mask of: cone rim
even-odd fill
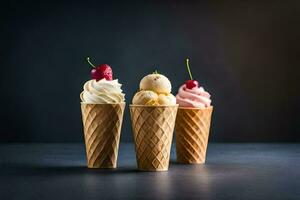
[[[126,102],[114,103],[94,103],[80,102],[81,105],[117,105],[126,104]]]
[[[179,107],[179,104],[171,105],[140,105],[130,104],[129,107],[145,107],[154,108],[158,107],[160,108],[175,107],[175,108]]]
[[[203,108],[189,107],[180,107],[179,105],[178,109],[185,110],[206,110],[213,109],[213,106],[211,106]]]

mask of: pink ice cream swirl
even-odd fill
[[[184,84],[179,88],[178,93],[176,96],[176,100],[180,107],[189,107],[202,108],[209,107],[211,104],[210,94],[209,93],[205,91],[203,87],[195,87],[191,89],[186,88],[186,85]]]

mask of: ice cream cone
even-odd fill
[[[136,154],[138,169],[144,171],[167,171],[168,169],[170,157],[170,152],[172,141],[173,133],[178,106],[179,105],[169,106],[152,106],[134,105],[130,105],[130,111],[132,123],[133,136],[134,138]]]
[[[111,104],[91,104],[81,103],[82,118],[83,122],[87,160],[87,164],[88,168],[116,168],[121,128],[122,124],[125,103]]]
[[[205,163],[206,157],[206,153],[209,135],[210,126],[213,107],[211,106],[207,108],[189,108],[179,107],[177,115],[175,128],[176,136],[176,146],[177,162],[187,164],[198,163]]]

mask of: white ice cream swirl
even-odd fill
[[[90,80],[85,83],[83,88],[84,90],[80,95],[81,101],[85,103],[97,104],[106,103],[120,103],[125,101],[125,97],[124,99],[125,94],[123,93],[121,88],[122,84],[119,83],[117,79],[110,81],[103,79],[97,81],[93,79],[94,80]]]

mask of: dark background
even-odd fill
[[[194,77],[211,93],[214,109],[210,141],[225,142],[299,142],[299,93],[300,89],[298,81],[299,76],[300,8],[299,1],[188,1],[115,2],[87,1],[9,1],[1,3],[1,50],[0,54],[1,80],[0,142],[83,142],[79,95],[86,80],[90,79],[90,68],[84,58],[89,55],[96,64],[107,63],[113,67],[115,77],[122,83],[128,106],[141,78],[156,69],[171,79],[174,94],[179,87],[189,77],[185,67],[185,58],[190,58]],[[122,133],[121,141],[132,141],[129,113],[127,106]]]

